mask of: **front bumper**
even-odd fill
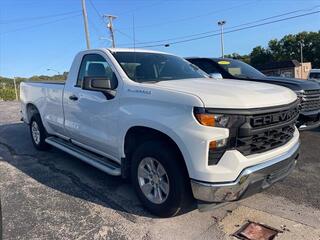
[[[215,203],[221,203],[235,201],[248,197],[269,187],[276,182],[284,178],[291,173],[295,166],[299,155],[299,151],[300,143],[298,142],[285,154],[274,158],[266,162],[246,168],[240,174],[235,181],[231,182],[217,183],[209,183],[195,180],[191,180],[191,185],[193,194],[196,199],[206,202]]]

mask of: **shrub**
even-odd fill
[[[0,88],[0,100],[11,101],[16,99],[15,91],[14,88],[6,88],[4,89]],[[18,94],[19,96],[19,93]]]

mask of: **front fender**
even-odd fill
[[[191,160],[191,156],[187,147],[183,141],[180,136],[178,136],[174,130],[168,127],[160,122],[151,120],[152,119],[139,118],[141,119],[136,119],[128,124],[128,122],[126,126],[121,133],[120,147],[121,151],[121,157],[125,157],[124,147],[125,143],[125,138],[127,133],[131,128],[136,127],[146,127],[151,129],[156,130],[166,135],[174,142],[175,142],[179,149],[184,159],[187,166],[188,172],[192,167],[190,164]]]

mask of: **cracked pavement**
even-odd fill
[[[53,148],[47,152],[38,152],[32,145],[29,133],[28,126],[19,121],[19,102],[0,102],[0,193],[2,205],[3,225],[3,239],[151,239],[235,239],[230,235],[248,220],[261,222],[283,231],[275,239],[311,239],[320,240],[320,149],[318,145],[320,141],[320,130],[308,131],[301,134],[302,146],[301,157],[294,172],[282,182],[275,185],[263,193],[254,196],[239,203],[228,205],[219,209],[203,213],[193,210],[188,213],[169,219],[160,219],[151,215],[143,209],[136,197],[129,183],[118,178],[110,176],[96,169],[65,153]]]

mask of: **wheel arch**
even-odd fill
[[[35,104],[31,103],[27,103],[26,106],[26,112],[27,118],[27,122],[30,123],[31,119],[34,115],[38,113],[40,114],[40,112],[36,106]]]
[[[128,176],[128,171],[130,168],[131,159],[133,151],[138,147],[138,145],[145,141],[152,140],[162,140],[167,142],[171,146],[172,146],[179,156],[178,160],[182,166],[188,177],[189,176],[187,163],[186,161],[186,157],[179,145],[174,139],[174,138],[167,133],[153,127],[143,126],[138,125],[132,126],[126,131],[124,138],[123,147],[123,151],[125,158],[122,159],[123,171],[123,176],[126,177]]]

